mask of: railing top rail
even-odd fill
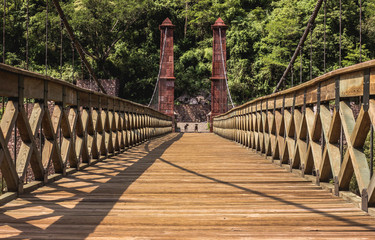
[[[88,98],[80,102],[81,104],[87,102],[89,98],[96,102],[100,101],[99,98],[121,102],[127,110],[131,111],[144,110],[154,113],[169,119],[171,116],[166,115],[147,106],[114,96],[108,95],[103,93],[97,92],[79,87],[73,84],[59,79],[33,72],[0,63],[0,81],[2,82],[0,90],[0,96],[9,97],[18,97],[19,91],[19,78],[21,75],[24,79],[24,97],[27,98],[43,99],[45,89],[44,82],[48,82],[48,91],[52,94],[48,94],[48,100],[59,102],[64,102],[68,105],[73,105],[77,104],[77,95],[79,92],[80,98]],[[66,91],[65,95],[70,95],[65,99],[63,99],[63,91]]]
[[[294,93],[300,93],[304,90],[308,88],[314,88],[320,83],[331,81],[338,76],[355,73],[358,73],[358,76],[352,76],[354,80],[354,78],[358,78],[363,73],[362,71],[369,68],[375,68],[375,60],[371,60],[369,61],[342,68],[332,71],[296,86],[282,91],[254,99],[248,102],[236,107],[232,109],[227,112],[217,116],[214,118],[218,118],[228,114],[247,107],[261,101],[279,98]],[[343,96],[346,97],[360,96],[364,94],[358,92],[357,94],[352,93],[348,96]],[[335,99],[334,97],[330,96],[323,100],[327,101]],[[375,94],[375,91],[370,91],[370,94]],[[314,103],[317,101],[315,100],[308,102],[310,103]],[[358,85],[358,81],[354,82]],[[374,71],[371,72],[374,74]]]

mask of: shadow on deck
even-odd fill
[[[67,177],[46,186],[29,194],[26,194],[0,208],[0,237],[7,235],[3,239],[45,238],[56,239],[84,239],[89,236],[108,214],[112,210],[114,205],[119,203],[123,194],[156,160],[160,158],[166,149],[181,138],[183,134],[170,135],[155,139],[116,156],[105,160]],[[24,216],[23,213],[29,210],[35,211],[33,216]],[[11,234],[11,232],[20,232],[17,234]],[[5,233],[9,230],[9,235]],[[5,230],[1,230],[4,226]]]

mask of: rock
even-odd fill
[[[200,104],[190,105],[192,104],[180,104],[182,105],[177,105],[175,106],[175,110],[177,114],[176,118],[177,122],[203,122],[207,121],[207,115],[210,111],[210,107],[208,106],[204,106]]]
[[[176,99],[177,101],[183,104],[188,104],[190,100],[191,97],[189,95],[185,94],[182,95]]]
[[[201,95],[197,96],[196,98],[198,102],[198,103],[202,104],[202,101],[205,101],[205,97]]]
[[[197,98],[194,97],[190,99],[189,102],[190,105],[197,105],[198,103],[198,102]]]

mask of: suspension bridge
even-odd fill
[[[92,91],[61,80],[0,63],[0,91],[2,111],[0,126],[0,167],[2,178],[2,194],[0,198],[0,239],[53,239],[200,238],[262,238],[283,239],[328,238],[375,239],[375,178],[373,174],[373,128],[375,121],[375,59],[332,71],[291,88],[258,98],[235,108],[232,103],[227,80],[225,31],[227,27],[220,17],[213,25],[213,70],[211,80],[211,125],[213,133],[174,133],[173,103],[174,99],[173,36],[174,25],[168,18],[160,25],[161,37],[161,58],[157,82],[150,103],[146,106],[106,94],[96,79],[102,92]],[[299,53],[323,1],[318,2],[305,31],[288,67],[277,86],[280,87]],[[77,50],[84,59],[84,54],[57,1],[53,0]],[[350,192],[349,186],[354,176],[358,187],[358,194]],[[85,67],[92,70],[86,60]]]

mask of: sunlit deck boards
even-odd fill
[[[169,238],[173,239],[192,238],[232,239],[237,238],[315,238],[375,238],[375,219],[342,200],[297,176],[290,173],[272,164],[261,156],[234,143],[212,134],[193,134],[171,134],[134,148],[129,151],[88,168],[28,194],[1,207],[0,224],[0,236],[4,238],[65,239],[79,239],[90,238],[95,239],[158,238]]]

